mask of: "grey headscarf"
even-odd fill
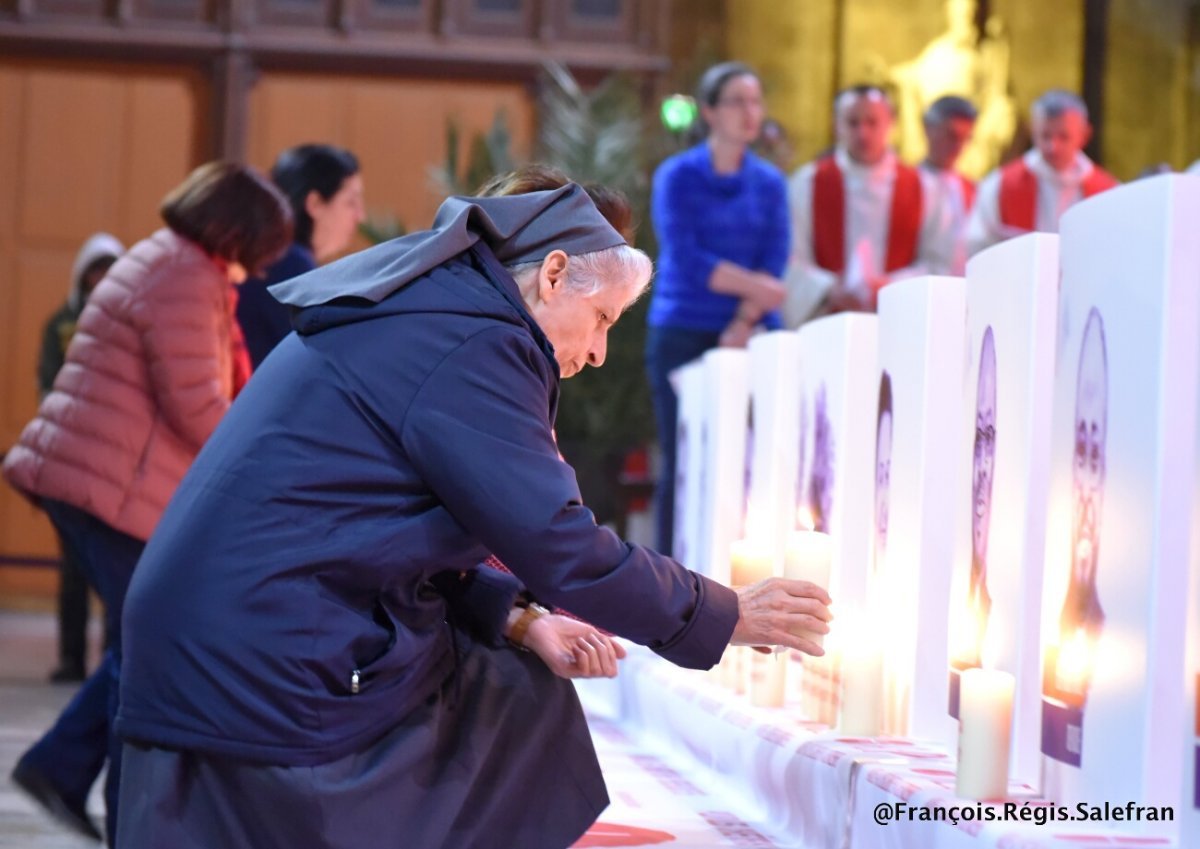
[[[354,297],[377,303],[406,284],[483,241],[505,266],[540,261],[557,248],[572,256],[625,244],[625,240],[601,215],[585,191],[577,184],[569,183],[557,189],[502,197],[451,197],[440,206],[432,229],[403,236],[351,255],[339,261],[270,287],[271,294],[280,302],[301,308],[327,303],[337,298]]]

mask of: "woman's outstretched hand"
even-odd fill
[[[814,656],[821,656],[825,651],[809,636],[829,633],[828,623],[832,618],[829,608],[830,598],[824,589],[813,583],[782,578],[770,578],[751,585],[734,588],[738,595],[739,618],[731,639],[731,645],[762,647],[769,646],[786,646]]]

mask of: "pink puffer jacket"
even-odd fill
[[[148,539],[172,494],[203,444],[230,405],[233,377],[231,342],[230,284],[221,269],[198,245],[164,228],[142,241],[120,258],[89,298],[53,388],[6,458],[2,472],[9,482],[29,495],[59,499],[94,515],[116,529],[140,539]]]

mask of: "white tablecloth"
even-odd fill
[[[611,720],[640,746],[655,754],[680,775],[727,802],[732,811],[767,826],[775,846],[802,849],[1066,849],[1070,847],[1148,847],[1179,849],[1177,842],[1150,833],[1122,833],[1111,827],[1093,823],[980,822],[977,818],[985,805],[956,798],[954,755],[933,744],[897,738],[844,738],[819,725],[799,719],[795,708],[761,709],[720,687],[716,675],[679,669],[638,646],[632,646],[617,679],[576,682],[588,712]],[[876,807],[900,802],[917,811],[912,820],[879,824],[875,818]],[[1008,788],[1010,801],[1035,803],[1033,788],[1015,783]],[[948,821],[952,807],[960,809],[959,823]],[[943,816],[943,820],[922,821],[922,816]],[[944,814],[920,813],[942,807]]]

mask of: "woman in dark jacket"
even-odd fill
[[[504,198],[451,198],[430,230],[395,240],[275,287],[276,297],[297,308],[296,329],[273,353],[215,433],[178,492],[140,562],[126,605],[127,653],[118,730],[127,740],[119,842],[129,847],[524,847],[565,847],[577,839],[608,802],[581,710],[566,676],[614,673],[618,650],[579,622],[567,633],[530,598],[557,605],[691,668],[711,667],[728,643],[783,644],[820,654],[798,631],[826,629],[828,597],[810,584],[774,579],[734,592],[597,526],[551,436],[560,379],[604,362],[607,331],[650,279],[650,263],[607,224],[579,186]],[[476,567],[490,551],[504,560],[516,576]]]
[[[253,368],[257,368],[264,358],[292,330],[287,308],[274,299],[267,290],[271,285],[303,274],[343,252],[354,237],[358,226],[365,218],[363,183],[357,158],[348,150],[325,144],[306,144],[287,149],[279,155],[271,171],[271,179],[290,201],[294,222],[293,242],[282,256],[259,276],[246,281],[239,289],[237,319],[242,328]]]

